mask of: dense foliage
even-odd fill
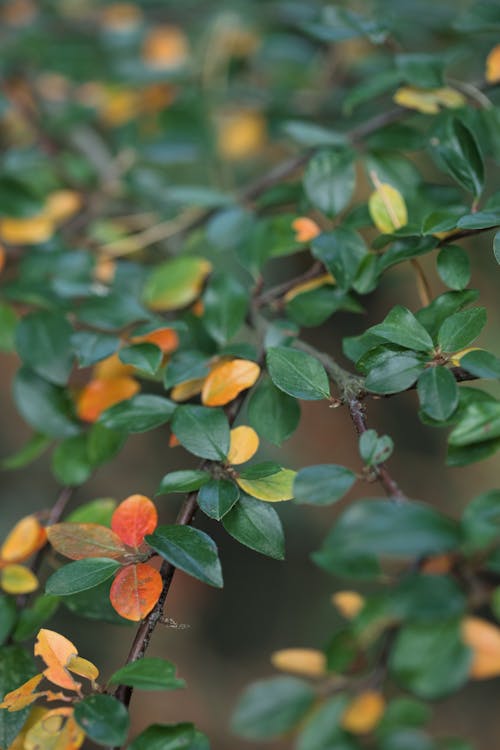
[[[0,692],[0,746],[6,750],[78,749],[86,737],[101,746],[206,750],[210,740],[191,724],[154,724],[129,741],[129,706],[133,689],[174,690],[185,686],[172,662],[146,654],[157,623],[171,624],[163,611],[176,568],[213,587],[223,587],[223,569],[214,540],[195,526],[197,513],[205,514],[241,544],[279,561],[285,557],[278,502],[330,506],[364,483],[379,483],[381,497],[347,502],[313,558],[317,565],[350,585],[332,597],[345,622],[322,649],[287,649],[273,653],[272,662],[282,675],[250,685],[234,710],[233,731],[252,742],[286,736],[296,750],[470,750],[469,742],[429,735],[430,702],[457,691],[468,681],[500,676],[500,501],[500,490],[492,489],[472,498],[461,518],[450,518],[433,506],[433,498],[409,499],[386,465],[394,450],[393,440],[370,426],[370,405],[410,390],[425,428],[448,431],[447,465],[458,468],[487,458],[500,448],[500,403],[491,384],[500,377],[500,358],[475,344],[487,322],[487,301],[469,284],[476,260],[469,238],[490,231],[492,251],[500,264],[500,193],[494,190],[499,153],[500,7],[494,2],[454,4],[389,0],[339,5],[324,2],[172,3],[10,0],[1,7],[0,180],[0,348],[19,359],[12,399],[33,435],[19,452],[3,460],[4,470],[23,470],[46,451],[61,492],[50,510],[21,518],[0,548]],[[153,430],[169,450],[185,450],[187,467],[158,477],[158,495],[183,495],[176,520],[159,526],[156,503],[142,494],[70,507],[75,489],[120,452],[130,434]],[[331,412],[332,430],[340,412],[348,412],[359,447],[359,465],[321,464],[296,470],[255,456],[260,446],[284,444],[300,424],[300,401],[318,401]],[[99,633],[99,621],[140,623],[123,666],[103,683],[97,667],[49,623],[58,607],[69,607]],[[363,320],[364,302],[404,265],[413,273],[419,306],[402,298],[381,320]],[[311,331],[325,324],[333,339],[337,311],[357,315],[358,334],[334,341],[328,352],[315,348]],[[363,597],[355,588],[367,580],[371,593]],[[435,296],[436,278],[446,290]],[[342,347],[343,365],[332,355]]]

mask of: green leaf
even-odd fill
[[[77,318],[88,325],[96,327],[105,331],[114,331],[123,328],[141,320],[145,320],[149,317],[147,311],[140,305],[135,296],[131,294],[127,291],[112,291],[106,296],[99,297],[95,296],[84,301],[77,309]]]
[[[314,155],[308,164],[303,179],[304,191],[313,206],[329,216],[336,216],[349,204],[355,188],[356,176],[352,151],[348,149],[323,151]]]
[[[133,433],[146,432],[162,425],[169,421],[176,409],[176,404],[168,399],[163,397],[151,394],[138,394],[113,406],[104,411],[98,421],[108,429]]]
[[[244,322],[249,302],[249,298],[245,287],[233,276],[226,273],[220,273],[214,275],[210,280],[203,296],[204,311],[203,322],[206,329],[219,345],[223,345],[233,338]]]
[[[64,438],[79,434],[80,428],[72,416],[66,392],[61,388],[43,379],[31,370],[24,367],[18,371],[14,383],[14,400],[19,411],[28,424],[38,432],[42,434],[57,438]]]
[[[347,139],[345,134],[340,132],[329,129],[307,121],[292,120],[288,120],[281,125],[282,131],[297,143],[302,146],[309,147],[332,146],[340,146],[347,145]]]
[[[416,382],[420,374],[425,368],[424,360],[416,354],[409,352],[405,352],[395,353],[389,349],[383,359],[374,368],[370,370],[366,378],[365,385],[367,390],[380,394],[388,394],[400,392],[408,389]]]
[[[76,594],[66,596],[61,599],[61,603],[71,612],[80,618],[101,622],[131,626],[133,622],[123,618],[115,611],[110,602],[110,596],[111,580],[108,580],[91,589],[86,590]]]
[[[2,646],[0,650],[0,701],[9,692],[17,688],[36,674],[36,669],[32,658],[25,649],[19,646]],[[21,729],[30,711],[30,706],[19,711],[11,712],[4,710],[0,710],[0,747],[9,748]]]
[[[474,136],[464,123],[455,118],[448,122],[432,140],[431,152],[440,167],[444,169],[450,175],[463,187],[477,198],[481,195],[484,185],[484,168],[482,156]]]
[[[392,439],[386,435],[379,437],[375,430],[369,429],[362,433],[359,439],[359,451],[362,459],[366,466],[375,466],[387,460],[392,454],[394,447]]]
[[[117,504],[116,500],[109,498],[98,498],[82,505],[75,509],[64,518],[65,522],[78,523],[94,523],[110,527],[111,525],[111,519]]]
[[[203,257],[180,257],[169,260],[155,267],[148,279],[143,291],[143,299],[148,306],[156,310],[166,311],[185,307],[195,300],[201,290],[202,283],[210,269],[210,265]]]
[[[417,385],[417,390],[421,408],[425,414],[436,420],[441,421],[448,419],[458,406],[459,398],[458,387],[455,379],[451,371],[444,367],[439,366],[426,369],[419,377]]]
[[[0,351],[10,352],[14,350],[15,346],[15,332],[18,322],[18,318],[14,309],[6,303],[0,303]]]
[[[462,520],[462,525],[465,537],[465,545],[468,550],[474,551],[482,548],[486,548],[491,544],[500,538],[500,490],[491,490],[491,491],[483,493],[473,499],[466,507],[463,513]]]
[[[395,62],[398,70],[406,83],[420,88],[429,89],[438,88],[443,85],[443,74],[444,58],[440,55],[425,53],[396,54]]]
[[[166,725],[154,724],[150,726],[138,735],[133,742],[129,745],[128,750],[209,750],[208,746],[198,745],[196,742],[199,734],[192,724],[184,723],[173,725]]]
[[[392,699],[387,706],[385,712],[377,729],[377,734],[383,736],[388,732],[397,728],[418,727],[427,724],[431,716],[430,708],[425,704],[412,698],[404,697]]]
[[[221,520],[231,509],[238,500],[240,494],[238,486],[232,481],[223,479],[219,480],[214,479],[202,485],[198,493],[198,504],[205,514],[216,520]]]
[[[407,620],[413,623],[420,623],[439,622],[463,615],[467,605],[466,598],[455,581],[450,577],[442,575],[431,575],[410,573],[400,580],[396,587],[387,593],[387,602],[390,615],[390,619]]]
[[[87,434],[68,438],[59,444],[54,451],[52,458],[52,470],[55,476],[61,484],[71,486],[77,486],[82,484],[88,479],[92,472],[93,468],[88,455]]]
[[[127,438],[126,433],[108,429],[99,423],[93,423],[87,433],[87,448],[88,458],[92,466],[96,467],[111,460],[122,448]]]
[[[122,348],[119,353],[119,359],[124,363],[132,366],[137,369],[154,376],[157,372],[161,364],[163,356],[161,349],[153,343],[143,342]]]
[[[477,403],[471,403],[466,407],[460,420],[455,428],[449,436],[449,442],[451,446],[465,446],[500,437],[500,402]]]
[[[237,478],[237,482],[241,489],[251,496],[267,502],[278,502],[292,499],[293,495],[293,484],[296,472],[286,469],[265,464],[252,466],[241,472]]]
[[[275,347],[268,350],[266,360],[269,374],[273,382],[279,389],[292,396],[305,400],[320,400],[324,398],[330,398],[330,393],[328,377],[324,367],[316,358],[304,352],[285,347]]]
[[[195,351],[185,351],[179,350],[172,355],[167,364],[164,381],[165,388],[168,389],[179,383],[193,379],[197,379],[206,377],[209,371],[207,365],[207,357],[199,352]]]
[[[383,322],[370,328],[369,332],[382,339],[412,350],[426,352],[432,350],[433,346],[433,342],[429,334],[408,309],[397,304],[389,313],[386,317]]]
[[[498,264],[500,264],[500,232],[497,232],[494,237],[493,244],[494,256]]]
[[[246,495],[242,495],[239,501],[224,517],[222,521],[225,530],[240,543],[260,553],[275,559],[283,560],[285,551],[284,546],[285,542],[282,525],[279,517],[273,507]]]
[[[71,339],[72,348],[77,358],[80,367],[88,367],[114,354],[120,348],[120,338],[105,334],[87,331],[79,331],[72,334]]]
[[[349,746],[342,743],[345,735],[341,727],[341,720],[349,701],[348,695],[338,695],[330,698],[317,708],[308,719],[304,727],[297,736],[296,750],[343,750],[349,750]]]
[[[430,700],[440,698],[455,691],[465,683],[468,677],[471,659],[471,653],[461,640],[459,621],[454,620],[425,625],[407,625],[400,630],[390,657],[390,670],[392,675],[404,688],[409,690],[419,697]]]
[[[465,290],[461,291],[450,291],[436,297],[427,307],[423,308],[416,313],[416,317],[434,339],[436,337],[440,327],[445,320],[459,310],[476,300],[479,295],[477,291],[473,290]]]
[[[437,268],[439,276],[445,285],[454,290],[460,290],[466,287],[470,279],[470,262],[468,254],[461,247],[449,245],[442,248],[437,259]]]
[[[470,351],[460,359],[460,366],[476,377],[481,378],[500,378],[500,358],[486,351],[478,351]]]
[[[461,540],[460,531],[456,523],[437,512],[432,507],[411,501],[396,503],[383,499],[360,500],[352,504],[342,514],[326,538],[319,552],[312,556],[319,565],[333,572],[347,562],[359,560],[360,565],[366,558],[378,556],[406,559],[445,552],[458,546]]]
[[[255,429],[259,436],[276,445],[280,445],[292,435],[300,421],[300,406],[297,400],[276,387],[270,378],[264,376],[251,392],[247,407],[247,415],[249,424]]]
[[[15,599],[11,596],[0,594],[0,646],[3,646],[10,634],[16,622],[17,616],[17,609]]]
[[[341,227],[332,232],[323,233],[312,241],[312,254],[325,265],[328,271],[332,274],[340,288],[345,289],[351,288],[355,279],[362,260],[367,256],[368,252],[364,241],[358,233],[351,229]]]
[[[259,681],[248,687],[240,698],[233,716],[231,725],[233,731],[249,740],[259,740],[279,737],[297,726],[310,709],[315,699],[314,691],[308,683],[295,677],[276,677],[271,679]]]
[[[160,555],[175,567],[204,582],[215,587],[222,588],[223,582],[221,567],[215,543],[208,535],[197,529],[187,526],[171,525],[173,526],[159,526],[153,534],[145,536],[145,541]]]
[[[477,338],[486,323],[487,316],[485,308],[479,307],[470,310],[466,310],[456,313],[445,320],[441,326],[438,333],[438,343],[443,352],[453,352],[465,348]]]
[[[183,493],[195,491],[204,485],[211,481],[211,475],[205,471],[199,470],[181,470],[166,474],[161,481],[156,494],[157,495],[173,493]]]
[[[44,435],[35,433],[19,451],[12,455],[2,460],[0,464],[3,469],[12,470],[25,467],[38,458],[48,447],[51,443],[52,439]]]
[[[176,677],[176,668],[174,664],[167,660],[159,657],[144,657],[122,667],[115,672],[109,680],[110,684],[121,684],[145,690],[173,690],[185,687],[185,681]]]
[[[74,705],[74,717],[89,739],[100,745],[122,745],[125,741],[128,733],[130,720],[127,708],[118,700],[110,695],[100,694],[88,696]]]
[[[44,594],[36,597],[32,606],[26,608],[21,611],[13,636],[15,642],[20,642],[32,638],[38,631],[55,613],[59,606],[59,598],[51,595]]]
[[[286,311],[290,318],[300,326],[307,327],[315,327],[322,324],[338,310],[344,310],[352,312],[362,312],[362,307],[354,298],[343,290],[330,284],[324,284],[323,286],[298,293],[291,297],[286,303]]]
[[[172,431],[184,447],[191,453],[202,458],[218,461],[225,459],[229,450],[230,432],[227,417],[222,409],[191,405],[177,407],[172,420]]]
[[[40,376],[57,385],[65,385],[72,369],[73,357],[71,342],[72,329],[65,316],[58,312],[43,312],[28,313],[20,322],[16,330],[16,348],[23,362]]]
[[[104,558],[88,558],[72,562],[63,566],[50,576],[46,584],[46,593],[56,596],[66,596],[81,592],[94,587],[107,580],[114,575],[120,567],[120,563],[115,560]]]
[[[312,466],[301,469],[295,477],[293,488],[295,502],[316,505],[329,505],[339,500],[346,494],[356,481],[356,475],[344,466],[333,465],[324,465]]]

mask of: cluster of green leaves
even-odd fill
[[[470,581],[488,585],[484,602],[498,618],[500,595],[491,582],[499,572],[498,492],[483,493],[468,506],[460,523],[444,516],[430,505],[395,497],[383,474],[394,447],[390,438],[357,423],[361,469],[326,463],[292,471],[264,458],[266,450],[287,441],[299,425],[301,400],[361,409],[361,403],[415,389],[421,420],[430,427],[448,428],[448,465],[462,466],[492,455],[500,446],[500,402],[493,391],[462,385],[462,380],[499,380],[500,360],[493,352],[471,348],[486,324],[486,307],[474,306],[480,293],[470,288],[471,256],[458,241],[500,226],[500,198],[488,181],[500,156],[496,59],[488,57],[488,96],[469,79],[475,64],[480,78],[500,25],[499,9],[481,1],[456,19],[451,3],[436,15],[429,0],[426,30],[408,3],[378,2],[371,18],[339,5],[268,2],[230,15],[211,3],[184,28],[157,24],[157,3],[107,4],[101,8],[51,2],[44,9],[10,2],[3,31],[5,88],[0,101],[7,149],[0,162],[0,236],[7,262],[0,290],[0,349],[20,358],[12,399],[34,435],[19,452],[3,461],[4,469],[23,469],[50,447],[53,476],[65,487],[80,487],[98,467],[116,457],[131,434],[152,431],[186,451],[186,469],[165,473],[157,495],[187,494],[180,522],[147,528],[139,539],[110,531],[116,502],[105,498],[76,509],[48,532],[55,550],[74,560],[51,574],[45,592],[17,609],[13,595],[2,596],[0,662],[0,691],[8,694],[34,673],[24,646],[62,603],[81,617],[114,623],[147,617],[157,604],[163,582],[155,569],[157,587],[146,603],[136,577],[154,556],[211,586],[223,586],[222,568],[213,538],[190,525],[197,507],[244,546],[275,559],[284,559],[284,533],[274,502],[288,501],[319,506],[337,503],[359,482],[380,480],[391,499],[356,500],[343,511],[313,560],[333,575],[389,586],[369,595],[353,620],[334,632],[325,649],[324,704],[317,706],[315,685],[297,677],[282,677],[251,687],[237,709],[233,728],[254,741],[296,731],[298,750],[356,750],[361,744],[344,715],[357,688],[382,672],[416,699],[393,698],[367,741],[386,750],[466,750],[466,742],[431,739],[422,728],[429,716],[423,703],[459,689],[471,675],[474,649],[461,630],[469,612]],[[411,265],[422,295],[418,311],[398,303],[379,323],[341,342],[356,371],[351,373],[307,344],[307,329],[330,323],[337,312],[364,313],[363,300]],[[93,693],[75,705],[75,719],[95,743],[118,746],[127,740],[128,712],[115,697]],[[336,93],[307,121],[296,91],[317,86],[318,58],[326,63],[331,48],[355,40],[366,50],[356,63],[342,62]],[[118,670],[109,684],[158,690],[178,687],[172,665],[143,659]],[[151,726],[128,746],[206,750],[209,741],[191,725]],[[292,152],[291,161],[246,190],[231,187],[263,172],[273,143]],[[9,747],[21,730],[28,712],[24,708],[13,715],[0,709],[0,745]],[[273,288],[266,281],[276,267],[294,263],[311,264],[305,274]],[[431,299],[420,258],[447,289]],[[444,55],[430,54],[445,28],[451,47]],[[116,582],[132,573],[136,585],[116,594]],[[445,571],[433,576],[426,567],[443,555]],[[65,44],[53,44],[59,23],[65,28]],[[500,235],[493,238],[493,255],[500,260]],[[229,83],[224,96],[217,89],[221,76]],[[240,469],[253,457],[260,443],[263,456]]]

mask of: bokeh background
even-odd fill
[[[0,106],[2,143],[16,141],[16,153],[2,157],[17,160],[20,169],[38,169],[45,174],[52,158],[63,161],[67,169],[85,182],[90,196],[98,180],[109,182],[109,213],[95,216],[91,227],[96,242],[107,242],[125,235],[131,227],[119,219],[125,214],[137,216],[135,229],[185,213],[190,207],[172,199],[171,185],[196,184],[227,192],[263,173],[273,163],[294,153],[294,144],[283,135],[283,124],[297,117],[337,128],[342,97],[365,70],[385,64],[383,51],[362,39],[324,43],[304,31],[331,3],[257,0],[109,3],[92,0],[15,0],[1,3],[0,68],[5,81],[22,93],[25,79],[33,86],[35,111],[44,113],[37,125]],[[169,694],[135,693],[133,700],[133,736],[153,721],[193,721],[210,737],[215,750],[243,750],[251,745],[229,733],[229,718],[239,691],[250,681],[272,674],[268,656],[276,649],[291,646],[322,647],[338,619],[329,595],[345,585],[316,568],[309,559],[342,507],[316,509],[283,502],[278,509],[286,531],[286,562],[271,561],[237,544],[219,525],[200,515],[196,523],[218,542],[226,586],[218,592],[178,572],[165,614],[190,627],[180,630],[157,628],[150,652],[173,660],[188,689]],[[430,502],[456,516],[471,497],[495,485],[499,464],[495,457],[463,469],[445,468],[445,433],[422,425],[417,418],[415,393],[369,402],[368,424],[393,438],[397,448],[389,466],[407,495]],[[152,496],[165,472],[192,465],[181,449],[169,449],[167,429],[160,428],[146,435],[131,436],[120,456],[99,471],[76,494],[72,507],[100,496],[121,499],[136,492]],[[356,435],[344,410],[303,402],[301,427],[281,449],[263,445],[260,456],[294,468],[320,463],[338,463],[359,469]],[[398,44],[408,51],[440,51],[447,55],[451,21],[467,1],[382,0],[356,4],[379,19],[389,15],[398,31]],[[317,347],[342,359],[340,340],[381,320],[393,304],[420,306],[411,270],[400,266],[386,275],[378,291],[364,299],[365,315],[341,313],[307,336]],[[436,706],[435,731],[473,738],[480,750],[497,748],[500,723],[493,685],[484,682]],[[58,492],[47,453],[25,470],[1,473],[0,532],[4,533],[20,516],[52,505]],[[135,628],[84,621],[62,608],[52,624],[78,645],[80,653],[100,665],[105,676],[122,664]],[[481,235],[467,244],[473,264],[472,288],[480,289],[482,302],[490,312],[489,324],[480,344],[498,351],[498,268],[491,251],[491,240]],[[1,356],[0,420],[0,457],[8,456],[22,446],[31,433],[14,408],[9,387],[18,364],[14,356]],[[308,259],[302,253],[274,261],[265,269],[269,283],[295,275],[308,267]],[[484,35],[461,67],[480,80],[485,51],[492,47],[492,36]],[[46,117],[51,139],[65,143],[63,153],[48,154],[45,161],[34,154]],[[172,495],[158,500],[162,523],[174,520],[179,500]],[[391,103],[390,98],[362,108],[350,119],[357,124]],[[435,294],[445,290],[435,273],[435,256],[422,259]],[[167,239],[147,250],[153,258],[178,247]],[[379,493],[375,484],[352,491],[346,500]],[[418,170],[432,180],[433,167],[418,155]],[[360,171],[356,200],[363,200],[369,187]],[[490,169],[492,190],[497,175]]]

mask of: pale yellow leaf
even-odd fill
[[[297,472],[287,469],[281,469],[277,472],[263,477],[248,479],[237,477],[237,483],[244,492],[254,497],[267,502],[277,502],[289,500],[293,498],[293,482]]]
[[[271,663],[278,670],[312,678],[323,677],[326,673],[326,658],[324,653],[316,649],[302,648],[291,648],[279,650],[273,653],[271,657]]]

